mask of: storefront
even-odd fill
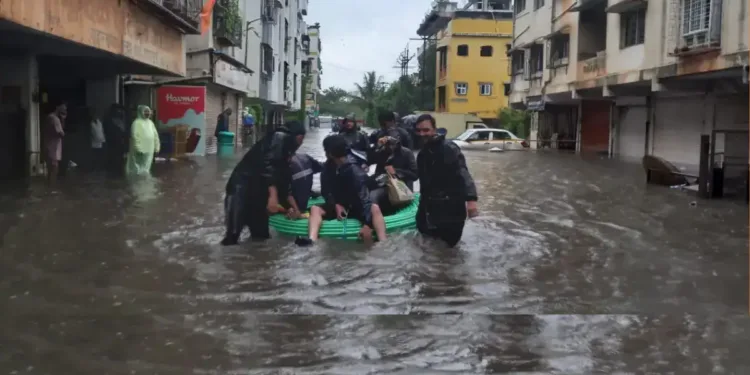
[[[116,0],[104,0],[88,2],[43,0],[31,3],[16,1],[3,2],[0,7],[0,65],[14,74],[0,76],[0,117],[11,117],[16,111],[23,116],[24,160],[19,161],[17,156],[0,164],[14,170],[18,164],[24,165],[25,175],[45,173],[41,152],[41,123],[55,101],[67,101],[69,115],[65,125],[68,135],[64,141],[63,153],[79,159],[85,163],[89,114],[104,116],[111,105],[123,101],[120,76],[124,74],[142,74],[179,76],[185,73],[183,33],[133,3]],[[0,156],[3,161],[9,157]]]

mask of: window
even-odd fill
[[[455,83],[455,93],[458,95],[463,96],[467,95],[468,87],[467,83]]]
[[[480,49],[480,56],[485,57],[491,57],[493,54],[493,47],[488,45],[486,46],[482,46]]]
[[[460,56],[468,56],[469,54],[469,49],[468,45],[464,44],[457,46],[457,55]]]
[[[623,48],[629,47],[634,45],[643,44],[645,40],[645,31],[646,9],[641,9],[639,10],[620,14],[620,47]]]
[[[489,140],[490,132],[484,131],[481,132],[479,131],[473,134],[466,139],[466,141],[485,141]]]
[[[289,44],[289,24],[288,20],[285,19],[285,23],[284,36],[285,40],[284,41],[284,52],[286,53],[288,52]]]
[[[294,74],[293,75],[293,101],[297,101],[298,90],[297,89],[297,83],[298,77],[296,73]]]
[[[526,7],[526,0],[515,0],[514,7],[515,8],[514,10],[516,14],[518,14],[524,11]]]
[[[510,95],[512,90],[511,89],[511,84],[509,83],[505,83],[503,84],[504,88],[504,96],[506,96],[506,97]]]
[[[525,59],[526,51],[522,50],[512,52],[512,75],[522,75],[525,71]]]
[[[511,139],[511,135],[504,131],[494,131],[493,134],[493,140],[507,140]]]
[[[296,38],[294,38],[294,61],[296,62],[298,59],[298,39]]]
[[[529,64],[530,72],[533,78],[541,77],[543,70],[543,55],[544,49],[543,45],[536,44],[531,47],[530,52],[530,59]]]
[[[275,62],[274,61],[273,50],[270,45],[264,43],[261,44],[262,64],[262,68],[264,74],[269,75],[273,75]]]
[[[721,3],[714,0],[681,0],[681,32],[685,45],[689,47],[710,42],[717,42],[720,40],[721,18]],[[717,22],[719,25],[712,25]],[[709,35],[714,33],[717,35]]]
[[[554,68],[567,65],[568,64],[569,50],[569,42],[570,40],[569,35],[561,35],[551,40],[550,49],[550,68]]]
[[[492,86],[494,86],[490,83],[480,83],[480,95],[483,96],[488,96],[492,95]]]
[[[544,6],[544,0],[534,0],[534,9],[537,10]]]

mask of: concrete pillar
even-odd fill
[[[582,121],[581,123],[582,115],[582,106],[583,100],[579,101],[577,110],[578,110],[577,120],[576,127],[576,153],[580,153],[581,149],[581,139]]]
[[[41,123],[44,115],[40,113],[39,101],[41,99],[39,91],[39,75],[37,59],[35,55],[30,55],[24,58],[25,71],[25,85],[24,96],[22,99],[22,104],[27,110],[27,122],[26,126],[27,152],[29,169],[28,174],[31,176],[44,175],[44,170],[42,165],[41,148]]]

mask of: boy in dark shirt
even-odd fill
[[[311,207],[309,221],[309,237],[298,237],[295,243],[301,246],[311,245],[318,239],[319,231],[323,220],[328,220],[352,218],[359,220],[363,225],[359,236],[367,243],[371,243],[373,239],[372,232],[374,228],[379,240],[382,241],[386,239],[385,221],[378,205],[371,202],[367,185],[368,177],[366,173],[349,154],[348,144],[345,138],[339,135],[334,135],[325,139],[323,144],[328,159],[321,176],[321,184],[322,194],[326,201],[324,204]]]

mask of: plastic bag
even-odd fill
[[[399,206],[410,203],[414,198],[414,193],[408,187],[404,182],[388,174],[388,180],[386,184],[386,187],[390,203],[395,206]]]

